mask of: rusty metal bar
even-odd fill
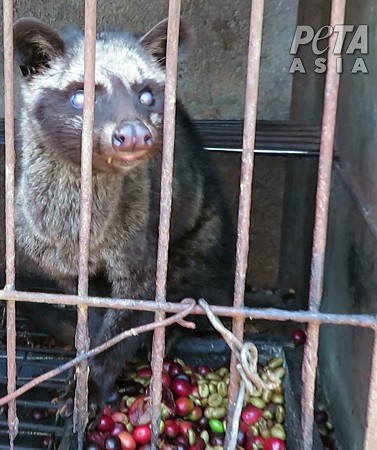
[[[374,344],[373,348],[370,380],[369,387],[368,400],[366,418],[366,422],[365,435],[363,449],[366,450],[373,450],[376,448],[377,436],[377,410],[376,406],[377,402],[377,329],[374,336]]]
[[[299,311],[283,310],[272,308],[252,308],[246,307],[242,308],[219,306],[211,305],[211,310],[217,315],[223,317],[230,317],[234,318],[241,317],[253,320],[258,320],[289,321],[300,323],[333,324],[356,326],[366,328],[377,329],[377,316],[364,314],[336,314],[324,313],[313,311]],[[167,313],[172,314],[182,311],[184,308],[181,304],[169,302],[159,302],[151,300],[136,300],[95,297],[82,298],[77,296],[71,295],[50,294],[23,292],[19,291],[7,292],[3,290],[0,293],[0,300],[13,300],[37,303],[54,304],[65,304],[69,306],[75,306],[78,304],[82,304],[92,307],[98,307],[118,309],[127,309],[141,311],[150,311],[155,312],[161,310]],[[198,306],[190,313],[205,315],[204,311]]]
[[[4,93],[5,125],[5,143],[6,147],[5,156],[5,163],[6,167],[5,178],[5,187],[6,243],[6,284],[10,289],[14,289],[15,281],[15,154],[14,139],[15,135],[14,130],[14,78],[13,69],[14,59],[13,55],[14,51],[13,42],[13,1],[9,0],[3,1],[3,21],[4,43],[4,86],[6,86]]]
[[[17,383],[16,380],[17,369],[16,358],[16,306],[14,301],[7,301],[7,313],[6,315],[7,327],[7,391],[9,395],[16,390]],[[19,421],[17,415],[17,409],[15,401],[11,401],[8,406],[8,425],[9,433],[10,449],[14,450],[14,441],[18,433],[18,425]]]
[[[15,284],[15,171],[14,122],[14,76],[13,71],[14,57],[13,34],[13,0],[3,0],[3,6],[4,60],[4,86],[6,86],[4,94],[5,120],[5,226],[6,234],[5,238],[6,244],[6,290],[10,291],[14,290]],[[7,391],[9,395],[16,390],[16,375],[17,371],[16,360],[16,307],[14,299],[7,302],[6,318],[7,328]],[[8,422],[10,449],[14,450],[14,441],[17,435],[18,429],[18,422],[16,405],[15,401],[11,401],[8,407]]]
[[[89,273],[88,266],[90,234],[92,202],[92,138],[94,119],[95,85],[95,65],[96,43],[96,0],[85,0],[85,34],[84,65],[84,85],[85,99],[83,111],[82,143],[81,158],[81,179],[80,202],[80,225],[79,248],[78,292],[78,296],[87,296],[88,290],[88,279]]]
[[[323,292],[323,285],[328,219],[330,191],[334,146],[338,95],[340,76],[337,72],[336,64],[338,56],[334,51],[337,36],[334,32],[329,39],[328,61],[324,95],[324,106],[322,120],[320,152],[316,200],[316,209],[313,242],[309,299],[309,311],[319,311]],[[311,450],[313,443],[313,406],[315,390],[316,371],[318,362],[319,324],[310,323],[307,330],[308,337],[304,352],[302,372],[303,387],[302,402],[302,422],[303,450]],[[332,0],[330,24],[333,27],[344,23],[346,0]]]
[[[236,266],[234,296],[234,307],[243,307],[246,276],[248,260],[251,199],[254,160],[254,156],[259,78],[260,61],[262,38],[264,0],[252,1],[250,16],[250,25],[248,49],[248,57],[246,85],[243,142],[238,221],[238,233],[236,255]],[[236,404],[240,377],[236,367],[237,363],[237,357],[232,353],[230,367],[229,405],[227,433],[225,447],[229,445],[234,408]],[[234,318],[232,330],[235,336],[242,341],[244,328],[244,317]]]
[[[170,222],[172,199],[172,189],[174,154],[175,130],[176,102],[177,73],[181,0],[169,0],[168,22],[166,52],[166,71],[164,105],[163,147],[162,158],[161,185],[160,214],[156,277],[156,301],[166,302],[166,291],[168,260],[168,253],[170,233]],[[152,449],[157,448],[157,443],[160,427],[160,411],[162,392],[162,369],[165,347],[165,328],[159,326],[154,333],[151,363],[153,374],[151,382],[151,413],[153,437],[152,442]],[[162,321],[166,315],[162,310],[156,312],[155,321]]]
[[[163,149],[162,154],[161,189],[160,216],[158,249],[156,279],[156,300],[162,299],[165,300],[167,274],[168,252],[170,232],[170,220],[172,197],[172,186],[174,154],[175,132],[176,99],[177,71],[179,32],[181,0],[170,0],[169,5],[166,58],[166,75],[164,103]]]
[[[184,299],[181,303],[183,307],[182,311],[173,316],[170,317],[159,322],[154,322],[130,329],[125,331],[106,342],[84,353],[77,356],[72,360],[59,366],[40,376],[35,378],[10,394],[0,399],[0,406],[1,406],[11,401],[38,385],[47,380],[56,376],[80,363],[86,359],[94,356],[110,348],[128,337],[138,334],[154,330],[160,327],[165,327],[173,324],[179,321],[189,314],[190,314],[195,304],[195,300],[191,299]]]
[[[81,164],[80,216],[78,283],[78,297],[84,297],[88,295],[89,270],[88,268],[92,202],[92,138],[94,119],[95,85],[96,24],[96,14],[97,4],[96,0],[85,0],[85,26],[84,59],[84,88],[85,98],[83,112]],[[76,387],[74,407],[74,429],[77,433],[78,439],[78,448],[81,449],[83,445],[86,425],[88,420],[88,382],[89,368],[86,358],[76,368]],[[75,342],[78,356],[86,353],[90,347],[90,342],[88,330],[88,307],[84,305],[77,305],[77,322]]]

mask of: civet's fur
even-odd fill
[[[163,21],[140,39],[124,33],[103,33],[98,37],[96,49],[96,99],[93,141],[93,202],[89,267],[91,277],[102,276],[110,287],[112,297],[143,299],[153,299],[155,294],[155,279],[162,140],[163,106],[167,21]],[[83,89],[84,60],[84,41],[81,33],[59,34],[47,25],[35,19],[27,18],[17,21],[14,28],[16,56],[23,75],[20,134],[21,138],[21,164],[17,192],[17,245],[47,276],[60,284],[67,293],[75,293],[77,287],[80,174],[80,153],[82,122],[82,111],[71,104],[72,95]],[[220,304],[230,301],[233,273],[234,231],[215,171],[202,148],[195,131],[184,111],[178,106],[173,188],[173,205],[168,275],[168,300],[179,301],[186,297],[204,297],[212,303]],[[132,338],[90,361],[91,398],[94,406],[102,407],[105,397],[126,360],[136,353],[144,338],[141,334]],[[96,346],[128,328],[153,320],[151,313],[113,310],[109,309],[102,313],[91,313],[91,345]],[[112,146],[113,132],[128,121],[135,121],[148,129],[151,137],[146,148],[122,152]],[[184,49],[191,39],[187,26],[181,24],[180,47]],[[155,104],[147,106],[140,101],[140,94],[145,91],[154,95]]]

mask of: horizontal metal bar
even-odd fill
[[[240,308],[210,305],[213,312],[219,316],[226,317],[243,317],[251,319],[258,319],[282,321],[291,321],[301,323],[333,324],[357,326],[369,328],[373,329],[377,329],[377,315],[359,314],[336,314],[306,311],[290,311],[273,308],[252,308],[248,307]],[[17,291],[8,292],[0,289],[0,299],[40,303],[75,305],[82,304],[93,307],[100,307],[118,309],[126,309],[155,312],[159,310],[174,314],[183,311],[187,306],[177,303],[168,302],[164,303],[151,300],[136,300],[93,297],[82,298],[78,296],[72,295],[34,293]],[[190,314],[205,314],[201,308],[197,305]]]
[[[62,428],[57,426],[43,424],[43,429],[41,425],[41,424],[30,423],[20,422],[19,425],[19,429],[22,430],[32,431],[34,435],[37,432],[41,435],[53,433],[56,434],[62,434]],[[7,421],[0,420],[0,427],[3,427],[7,425]]]
[[[297,121],[285,120],[257,120],[257,125],[258,129],[262,128],[267,129],[278,129],[282,128],[291,129],[297,129],[309,131],[309,130],[318,132],[319,130],[318,126],[309,125],[303,124]],[[222,128],[223,126],[227,126],[232,127],[237,126],[243,129],[244,125],[244,121],[241,119],[198,119],[193,121],[197,127],[204,127],[208,125],[213,126],[217,125]]]
[[[56,403],[53,403],[48,401],[44,401],[24,400],[17,400],[16,403],[18,406],[26,408],[36,408],[47,409],[58,410],[60,406]]]
[[[66,387],[66,383],[62,383],[66,381],[70,381],[65,379],[67,378],[63,378],[58,381],[54,382],[54,380],[48,381],[44,381],[40,383],[38,383],[38,388],[39,388],[58,391],[56,390],[62,390]],[[18,389],[23,387],[25,383],[31,382],[35,378],[25,378],[16,383],[17,390]],[[0,384],[6,384],[6,379],[5,381],[1,379],[0,380]]]
[[[284,148],[278,149],[267,149],[255,148],[254,152],[256,155],[271,156],[280,156],[284,157],[289,156],[297,156],[314,157],[318,157],[320,153],[316,150],[304,149],[292,149],[288,148],[282,149]],[[242,148],[218,147],[204,147],[204,149],[208,151],[219,152],[242,153]]]
[[[17,446],[17,450],[39,450],[38,448],[34,447],[29,447]],[[1,445],[0,446],[0,450],[9,450],[9,446]],[[0,434],[6,434],[1,431],[0,430]],[[19,433],[24,435],[27,433]],[[47,433],[43,433],[40,435],[44,435]],[[33,434],[35,434],[34,432]]]
[[[70,350],[62,350],[53,348],[43,347],[21,346],[17,346],[17,351],[25,353],[29,353],[27,356],[28,360],[32,359],[39,363],[45,361],[49,362],[51,360],[63,358],[68,355],[75,353]],[[3,351],[4,346],[2,344],[0,347],[0,360],[5,359],[6,355],[3,354],[4,350]],[[18,337],[18,331],[17,334]]]

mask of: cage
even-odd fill
[[[152,15],[169,18],[167,51],[165,99],[176,99],[176,88],[195,123],[211,162],[216,166],[223,182],[237,230],[236,264],[233,306],[213,306],[213,311],[224,318],[237,339],[255,341],[262,358],[282,356],[289,375],[285,382],[286,426],[288,449],[375,449],[377,445],[375,395],[375,333],[377,324],[373,299],[375,288],[375,236],[373,125],[375,114],[372,44],[375,40],[377,10],[371,0],[331,0],[271,2],[240,0],[220,4],[210,1],[98,2],[94,0],[61,2],[33,0],[3,0],[4,81],[4,128],[0,128],[5,170],[2,215],[4,247],[4,278],[0,298],[4,300],[0,374],[2,389],[1,448],[84,448],[87,417],[87,307],[147,310],[156,313],[156,321],[163,320],[165,313],[187,315],[189,306],[165,301],[175,119],[175,101],[165,102],[161,211],[155,301],[91,297],[88,293],[88,258],[91,191],[91,139],[94,102],[93,63],[96,31],[125,28],[136,33],[150,28]],[[32,15],[60,27],[75,25],[85,27],[86,91],[92,94],[84,107],[79,285],[77,295],[66,294],[28,273],[29,290],[16,290],[14,178],[17,138],[14,129],[14,104],[18,102],[14,78],[13,19]],[[231,449],[237,421],[237,398],[241,384],[235,355],[231,355],[223,341],[208,331],[208,335],[182,342],[174,351],[191,364],[212,360],[215,365],[230,363],[229,409],[225,442],[216,448]],[[63,305],[78,311],[76,351],[55,345],[48,336],[41,334],[19,310],[32,303]],[[163,328],[155,328],[152,353],[151,416],[153,436],[149,448],[157,448],[162,390],[162,368],[165,337]],[[50,398],[70,381],[68,369],[76,364],[76,402],[73,434],[71,421],[54,420],[57,407]],[[180,14],[194,24],[197,35],[196,49],[177,74],[177,40]],[[314,422],[314,415],[325,404],[336,433]],[[306,344],[295,348],[288,336],[302,324],[306,324]],[[196,305],[194,314],[204,313]]]

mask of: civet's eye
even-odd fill
[[[146,106],[153,106],[155,103],[155,98],[152,92],[148,90],[145,90],[140,94],[139,99],[142,104]]]
[[[84,103],[84,92],[83,90],[79,90],[73,94],[70,99],[70,101],[73,107],[77,109],[83,109]]]

